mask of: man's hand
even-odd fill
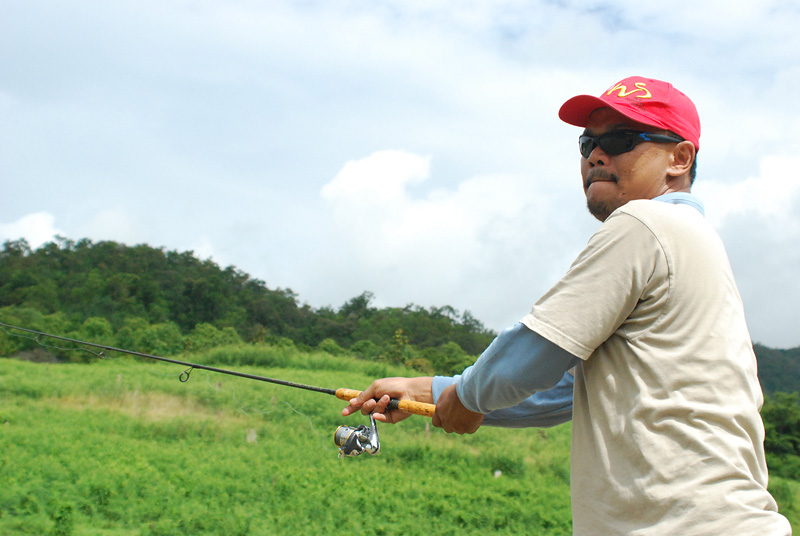
[[[464,407],[457,394],[456,384],[449,386],[443,390],[436,404],[436,410],[433,416],[433,425],[442,428],[449,433],[454,432],[460,434],[471,434],[477,431],[483,422],[484,414],[473,412]]]
[[[349,405],[342,410],[342,415],[347,416],[360,410],[362,414],[367,415],[372,414],[377,421],[388,423],[396,423],[408,418],[410,414],[397,410],[386,410],[391,398],[411,400],[433,404],[432,387],[432,377],[403,378],[398,377],[377,380],[355,398],[351,400]]]

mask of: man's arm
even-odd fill
[[[484,414],[516,406],[539,391],[546,391],[556,386],[563,378],[565,373],[579,363],[580,359],[559,347],[520,323],[503,331],[472,366],[465,370],[456,383],[444,389],[440,394],[433,417],[433,424],[449,432],[464,433],[474,433],[483,422]]]
[[[544,391],[538,391],[517,405],[509,408],[492,411],[484,416],[483,425],[510,428],[539,427],[549,427],[568,422],[572,417],[572,410],[574,375],[570,372],[566,372],[556,386]],[[432,385],[433,401],[437,400],[445,388],[456,383],[461,376],[457,375],[453,377],[445,377],[437,376],[433,378]]]
[[[535,393],[553,388],[561,381],[566,373],[580,362],[579,358],[564,350],[522,324],[518,323],[502,332],[479,358],[474,365],[466,369],[456,383],[458,396],[463,405],[469,410],[486,414],[496,410],[514,407]]]
[[[390,397],[407,397],[411,399],[438,403],[433,422],[449,431],[472,433],[480,426],[484,413],[510,408],[507,412],[498,412],[494,425],[515,426],[537,425],[547,426],[564,422],[571,417],[571,376],[565,379],[565,373],[579,363],[579,359],[539,335],[521,323],[502,331],[472,367],[467,368],[462,375],[452,378],[389,378],[375,381],[342,411],[345,416],[360,410],[363,414],[374,412],[376,419],[386,422],[398,422],[408,416],[398,414],[397,410],[386,411]],[[475,408],[461,402],[462,391],[468,404],[475,403]],[[543,392],[559,386],[548,395]],[[438,387],[434,399],[434,383]]]

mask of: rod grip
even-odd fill
[[[406,413],[411,414],[432,417],[435,411],[435,405],[411,400],[402,400],[392,398],[387,409],[398,409]],[[335,391],[336,397],[342,400],[347,401],[358,396],[361,392],[356,390],[341,388]]]

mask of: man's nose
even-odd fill
[[[594,147],[594,148],[587,159],[587,161],[590,167],[601,166],[607,165],[609,159],[607,154],[603,151],[599,145]]]

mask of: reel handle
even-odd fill
[[[436,406],[432,404],[408,400],[402,400],[392,398],[387,409],[398,409],[406,413],[411,414],[432,417],[435,411]],[[358,396],[361,392],[356,390],[341,388],[335,391],[336,397],[342,400],[347,401]]]

